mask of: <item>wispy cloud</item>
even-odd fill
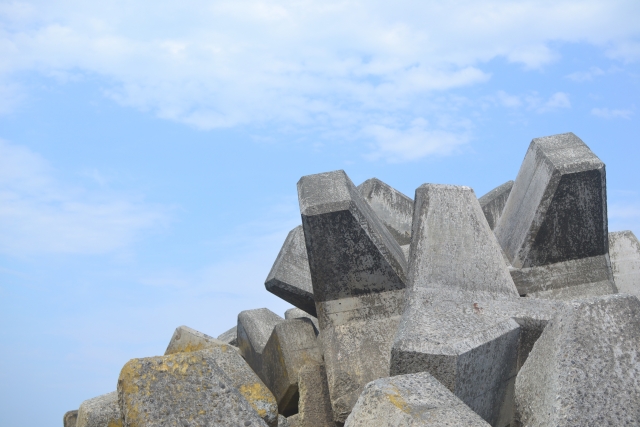
[[[530,69],[540,69],[560,58],[554,42],[581,42],[605,47],[623,60],[636,60],[633,39],[640,34],[635,0],[601,1],[560,0],[550,3],[529,0],[514,2],[504,0],[447,2],[402,0],[393,4],[381,1],[241,0],[142,1],[82,2],[75,0],[5,2],[0,8],[0,58],[0,87],[14,87],[16,74],[31,70],[63,80],[86,74],[105,77],[104,94],[117,102],[202,129],[269,124],[322,134],[343,131],[347,138],[366,134],[381,135],[370,130],[391,116],[412,117],[424,115],[421,110],[425,103],[437,103],[442,91],[481,84],[492,78],[483,65],[498,57]],[[547,101],[539,101],[534,110],[544,112],[570,107],[568,96],[560,91]],[[442,139],[449,132],[452,145],[466,136],[436,125],[430,139]],[[409,149],[413,152],[438,153],[440,149]],[[516,107],[517,100],[504,98],[502,102]],[[396,158],[413,159],[413,155],[397,154]]]
[[[630,119],[633,114],[633,111],[628,109],[620,109],[598,108],[594,108],[591,110],[591,114],[597,117],[608,119],[622,118],[623,119]]]
[[[44,158],[25,147],[0,140],[0,252],[10,255],[18,255],[28,253],[108,253],[132,244],[142,231],[162,226],[168,219],[166,208],[151,205],[133,196],[118,194],[105,190],[91,190],[68,185],[56,178],[55,171]]]
[[[576,82],[592,81],[595,77],[600,76],[606,74],[603,70],[597,67],[592,67],[587,71],[577,71],[566,76],[567,78]]]

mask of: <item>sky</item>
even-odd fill
[[[636,0],[473,1],[247,0],[122,1],[92,2],[73,0],[0,1],[0,321],[0,426],[59,427],[64,412],[78,408],[82,401],[115,390],[120,369],[130,358],[162,355],[175,328],[183,324],[215,336],[234,326],[240,310],[267,307],[281,315],[290,306],[264,290],[264,281],[289,230],[300,224],[296,184],[303,175],[344,169],[356,185],[375,176],[411,197],[423,182],[471,186],[478,197],[516,176],[531,139],[571,131],[581,138],[607,165],[609,231],[630,229],[640,237],[640,3]]]

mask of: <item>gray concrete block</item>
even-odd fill
[[[609,252],[614,279],[618,292],[628,294],[634,295],[640,298],[640,243],[635,235],[631,231],[609,232]]]
[[[278,418],[278,427],[290,427],[287,418],[282,415],[279,415]]]
[[[519,422],[527,426],[640,426],[640,364],[637,359],[640,346],[640,302],[636,297],[627,295],[611,295],[572,303],[558,316],[551,320],[534,347],[516,379],[516,405]]]
[[[424,373],[397,376],[379,379],[368,384],[359,398],[351,414],[345,423],[345,427],[362,427],[431,426],[435,427],[450,426],[489,427],[487,423],[431,375]]]
[[[265,288],[270,292],[297,307],[316,317],[316,310],[310,271],[302,226],[298,226],[291,231],[288,235],[265,282]]]
[[[294,415],[287,417],[287,419],[288,427],[300,427],[299,422],[299,418],[298,414],[294,414]]]
[[[479,198],[480,205],[490,227],[493,230],[497,224],[506,204],[508,198],[514,183],[515,182],[511,180],[495,188],[486,194]]]
[[[371,208],[401,246],[409,244],[411,239],[411,226],[413,214],[413,200],[402,193],[376,178],[371,178],[360,184],[357,188],[364,199],[371,207]]]
[[[308,364],[301,368],[298,376],[299,392],[299,405],[298,403],[299,425],[302,427],[336,427],[333,414],[329,392],[325,367],[318,364]]]
[[[234,326],[217,337],[217,339],[226,343],[237,347],[237,328],[238,327]]]
[[[609,259],[607,255],[601,255],[540,266],[525,268],[516,268],[510,267],[509,270],[520,295],[542,298],[567,300],[585,297],[612,294],[616,291],[613,281],[613,276]]]
[[[251,368],[240,355],[239,349],[186,326],[177,328],[165,353],[167,355],[184,352],[190,352],[204,350],[210,351],[216,364],[230,379],[234,388],[247,400],[265,422],[272,427],[277,425],[278,406],[275,398],[259,377]]]
[[[65,413],[63,417],[63,427],[76,427],[78,412],[78,410],[73,410]]]
[[[172,355],[131,360],[123,367],[118,380],[118,398],[123,415],[124,427],[197,426],[210,425],[236,427],[241,426],[268,426],[250,404],[234,386],[232,381],[216,363],[214,354],[210,349],[193,352],[172,354]]]
[[[298,183],[299,200],[320,329],[320,334],[333,410],[336,422],[344,422],[365,384],[378,378],[388,376],[391,345],[404,304],[405,273],[406,261],[402,250],[387,228],[380,220],[343,171],[304,176]]]
[[[262,377],[262,352],[275,326],[285,320],[265,307],[260,309],[242,311],[238,316],[237,335],[237,342],[242,356],[256,373]]]
[[[489,292],[514,297],[518,297],[518,292],[514,284],[498,243],[486,220],[476,196],[471,188],[462,186],[425,184],[416,189],[416,195],[408,278],[411,287],[424,287]]]
[[[117,392],[114,391],[85,401],[80,405],[77,416],[76,427],[123,427],[121,412],[119,405]]]
[[[203,333],[183,325],[176,329],[164,354],[168,355],[176,353],[185,352],[197,351],[209,348],[218,347],[229,347],[239,353],[239,349],[236,347],[214,338]]]
[[[292,308],[285,311],[285,320],[301,318],[306,318],[311,320],[316,330],[316,334],[319,333],[319,326],[317,318],[298,308]]]
[[[296,413],[298,409],[298,375],[301,368],[305,365],[311,363],[319,364],[323,363],[321,351],[317,344],[315,328],[310,320],[306,318],[297,318],[283,321],[275,326],[263,352],[262,376],[267,386],[275,396],[280,413],[286,416]]]
[[[605,166],[585,144],[572,133],[533,139],[530,145],[495,231],[498,240],[515,268],[533,267],[606,254],[608,249],[608,234],[605,177]]]

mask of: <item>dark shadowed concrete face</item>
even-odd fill
[[[512,264],[516,268],[533,267],[606,254],[608,249],[605,166],[578,137],[570,133],[534,139],[531,143],[495,231],[497,238]]]
[[[319,301],[325,301],[404,288],[406,262],[401,248],[362,197],[344,171],[337,171],[303,177],[298,183],[299,200],[315,299]]]
[[[409,244],[411,239],[411,225],[413,213],[413,200],[385,183],[376,178],[372,178],[360,184],[357,188],[364,199],[371,207],[378,217],[401,246]]]
[[[493,230],[497,224],[505,206],[514,183],[514,181],[509,181],[492,190],[480,198],[479,201],[483,212],[491,229]]]
[[[298,226],[289,233],[265,282],[265,288],[270,292],[315,317],[316,315],[316,310],[310,271],[302,226]]]
[[[557,317],[553,318],[534,346],[516,379],[516,400],[517,418],[524,426],[638,426],[640,422],[640,364],[637,357],[640,346],[640,302],[636,297],[627,295],[613,295],[574,302]]]

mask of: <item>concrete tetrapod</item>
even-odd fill
[[[210,350],[202,350],[197,352],[180,353],[164,356],[130,360],[122,369],[118,382],[118,397],[124,421],[124,427],[192,427],[208,425],[235,427],[240,426],[267,426],[254,409],[234,386],[232,381],[217,364],[215,354]]]
[[[122,427],[121,412],[118,403],[118,396],[116,391],[84,401],[80,406],[75,427]]]
[[[298,407],[299,411],[298,416],[299,427],[335,427],[336,423],[334,421],[325,368],[323,365],[315,364],[307,364],[300,369],[298,378],[299,392],[300,395]]]
[[[265,288],[270,292],[313,316],[316,316],[316,309],[307,254],[302,226],[298,226],[291,231],[288,235],[265,282]]]
[[[610,294],[616,292],[607,255],[608,251],[608,237],[605,166],[585,144],[571,132],[532,140],[499,221],[494,232],[513,268],[513,276],[520,294],[535,294],[539,297],[569,299],[580,296]],[[574,290],[557,291],[561,289],[576,286],[581,287]]]
[[[299,201],[315,300],[330,393],[335,421],[344,422],[365,384],[375,379],[388,376],[391,345],[404,304],[405,272],[406,262],[400,246],[363,198],[343,170],[302,177],[298,184]]]
[[[262,419],[271,427],[276,427],[278,411],[276,400],[270,391],[256,374],[240,355],[238,348],[212,338],[200,332],[185,326],[177,328],[165,353],[167,355],[183,352],[188,352],[204,350],[208,350],[213,356],[215,363],[230,379],[233,387],[248,401]]]
[[[416,190],[408,280],[409,286],[405,310],[393,344],[391,366],[391,375],[426,371],[430,373],[490,424],[501,427],[510,423],[513,411],[508,397],[512,392],[517,366],[520,325],[508,316],[487,316],[474,309],[479,301],[497,300],[501,303],[520,300],[497,241],[490,228],[473,190],[467,187],[446,185],[424,184]]]
[[[242,356],[255,372],[262,378],[262,352],[275,326],[285,320],[265,307],[260,309],[242,311],[238,316],[237,335],[237,342]]]
[[[628,294],[634,295],[640,298],[640,243],[632,231],[627,231],[609,233],[609,252],[614,279],[618,292]]]
[[[517,419],[522,425],[534,427],[553,426],[561,427],[578,426],[640,426],[640,364],[637,359],[640,346],[640,302],[635,296],[623,295],[612,295],[573,302],[569,308],[551,321],[538,340],[516,379],[516,397]]]
[[[77,410],[73,410],[65,413],[63,417],[63,427],[76,427],[78,411]]]
[[[486,219],[491,229],[493,230],[497,224],[501,216],[512,188],[514,183],[515,182],[511,180],[495,188],[486,194],[479,198],[479,202]]]
[[[411,239],[411,224],[413,213],[413,200],[407,196],[376,178],[371,178],[360,184],[357,188],[364,199],[371,207],[380,220],[387,228],[391,234],[401,246],[409,244]]]
[[[263,352],[263,376],[265,383],[275,396],[280,413],[286,416],[294,415],[298,409],[298,373],[303,366],[310,363],[317,364],[322,363],[322,354],[317,344],[315,329],[310,319],[304,318],[284,320],[275,326]]]
[[[237,341],[237,326],[234,326],[228,330],[218,336],[217,339],[218,340],[237,347],[238,346]]]
[[[292,308],[285,311],[285,320],[300,318],[306,318],[312,321],[313,324],[317,331],[319,331],[319,326],[317,318],[298,308]]]
[[[408,426],[416,427],[423,426],[442,427],[446,426],[489,427],[488,423],[475,413],[430,374],[424,372],[379,379],[366,385],[344,427],[385,427]]]

